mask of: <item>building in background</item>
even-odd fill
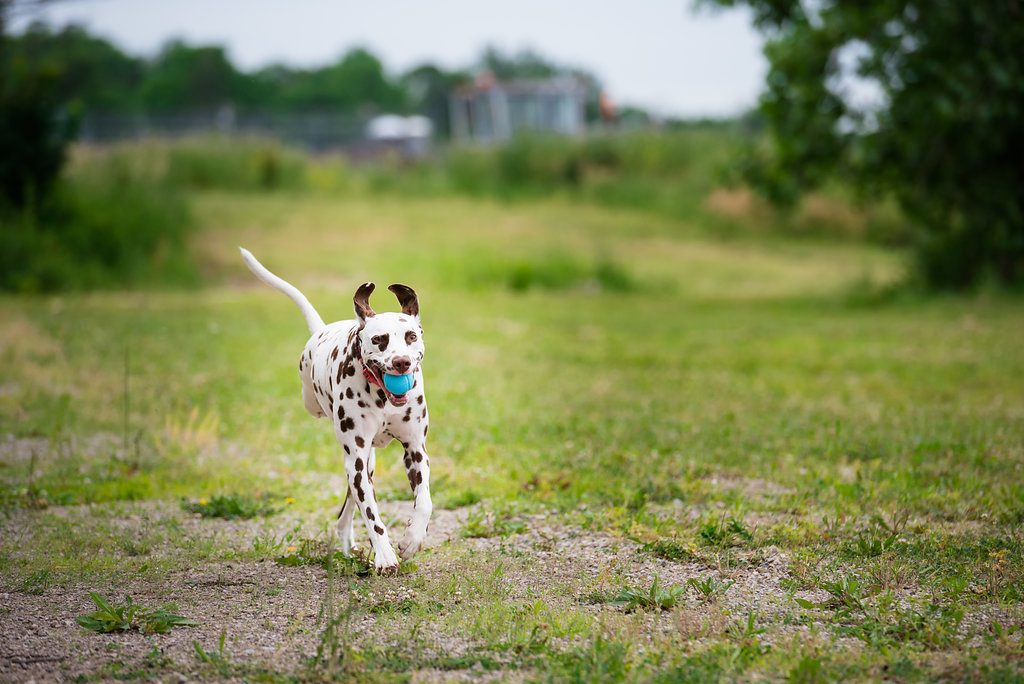
[[[488,71],[478,77],[473,85],[458,89],[451,93],[449,106],[452,140],[457,141],[498,142],[507,140],[522,131],[531,131],[573,135],[585,133],[585,109],[586,87],[580,80],[570,77],[559,77],[541,80],[521,80],[499,81]]]

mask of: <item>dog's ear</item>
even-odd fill
[[[353,298],[355,314],[361,326],[365,325],[366,319],[374,316],[375,314],[369,303],[370,294],[374,291],[375,285],[371,282],[367,282],[360,286],[357,290]]]
[[[402,308],[402,313],[413,316],[418,318],[419,312],[418,298],[416,293],[412,288],[402,284],[392,284],[387,288],[397,297]]]

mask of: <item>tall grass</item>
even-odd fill
[[[61,178],[59,185],[46,199],[20,212],[0,216],[4,225],[0,255],[0,289],[22,292],[40,292],[167,283],[190,283],[197,280],[197,273],[188,255],[186,242],[191,224],[184,193],[165,180],[135,152],[117,152],[90,157]]]
[[[666,217],[714,238],[779,235],[898,244],[907,240],[900,215],[889,205],[860,206],[841,186],[812,197],[791,214],[773,210],[747,190],[731,184],[743,147],[751,142],[736,126],[705,125],[664,132],[639,131],[577,138],[521,136],[502,146],[451,146],[433,158],[413,163],[389,157],[354,168],[339,157],[315,157],[276,141],[255,137],[202,136],[170,141],[143,141],[102,148],[77,148],[55,194],[29,211],[3,217],[0,289],[26,292],[195,282],[198,270],[188,252],[188,192],[221,191],[257,194],[279,192],[356,197],[375,196],[414,197],[464,195],[516,202],[557,196],[569,202],[626,209]],[[558,289],[590,282],[614,291],[632,287],[626,272],[565,257],[562,262],[526,263],[476,269],[482,279],[504,281],[511,289]]]

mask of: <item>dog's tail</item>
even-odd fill
[[[311,334],[314,334],[326,325],[310,302],[298,289],[269,271],[245,248],[239,247],[241,254],[248,267],[257,278],[269,285],[281,291],[294,301],[299,308],[305,318]]]

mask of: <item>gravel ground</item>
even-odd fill
[[[41,595],[12,591],[0,594],[0,678],[4,681],[67,681],[83,676],[107,680],[157,662],[146,674],[159,673],[164,681],[218,678],[217,672],[199,662],[193,641],[209,653],[217,653],[221,633],[227,635],[223,653],[232,661],[278,672],[302,672],[316,653],[323,627],[322,612],[327,591],[326,572],[319,566],[290,567],[270,561],[204,562],[201,567],[174,570],[156,578],[152,573],[99,585],[71,584],[43,588]],[[416,557],[417,569],[399,579],[369,577],[352,580],[361,601],[374,605],[395,604],[444,583],[446,579],[502,562],[502,578],[510,601],[535,601],[539,596],[551,605],[581,610],[610,625],[622,624],[653,638],[662,633],[675,633],[697,640],[721,633],[730,623],[756,610],[772,625],[761,643],[812,639],[809,626],[785,625],[779,618],[794,607],[782,580],[791,576],[789,555],[775,546],[735,552],[734,563],[725,573],[706,562],[676,562],[637,552],[638,543],[608,533],[588,531],[566,523],[554,514],[521,515],[525,530],[509,537],[464,538],[459,532],[470,511],[435,510],[426,545],[431,550]],[[98,636],[78,626],[74,618],[92,611],[89,591],[100,591],[113,601],[130,594],[137,604],[151,607],[173,603],[183,615],[196,619],[201,625],[149,636],[134,632]],[[177,516],[189,535],[219,535],[218,544],[246,544],[257,533],[271,529],[279,535],[295,526],[297,515],[285,514],[261,521],[204,520],[184,513],[170,502],[128,506],[107,520],[112,530],[131,531],[146,517]],[[687,579],[708,577],[735,582],[720,600],[701,604],[691,593],[674,611],[624,615],[621,609],[585,599],[595,592],[617,590],[625,584],[647,588],[656,576],[663,586],[686,586]],[[349,628],[361,644],[402,644],[410,625],[402,616],[360,612]],[[515,668],[486,671],[473,667],[463,670],[419,670],[415,681],[519,679]],[[475,644],[472,634],[428,633],[425,639],[448,657],[467,653]],[[31,540],[34,512],[17,511],[4,524],[3,535]],[[411,512],[411,502],[382,502],[382,509],[391,521],[405,521]],[[994,609],[979,608],[965,620],[965,626],[992,619]],[[87,506],[49,510],[59,516],[84,516]],[[798,592],[796,596],[814,601],[826,601],[825,592]],[[176,552],[172,544],[151,550],[150,559]],[[843,638],[829,647],[859,648],[860,642]]]

